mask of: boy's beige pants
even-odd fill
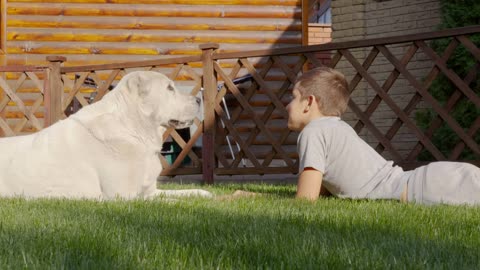
[[[441,203],[458,205],[456,204],[480,205],[480,168],[467,163],[453,162],[434,162],[424,166],[420,167],[414,170],[405,172],[409,174],[407,184],[406,192],[404,191],[400,199],[410,202],[414,202],[424,204],[437,204]]]

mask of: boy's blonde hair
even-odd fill
[[[341,116],[346,111],[349,98],[348,84],[343,74],[328,67],[318,67],[303,73],[296,81],[295,87],[298,89],[302,97],[305,98],[312,95],[316,98],[319,108],[323,115],[328,116]]]

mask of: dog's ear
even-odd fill
[[[144,97],[148,92],[149,82],[149,78],[142,73],[140,72],[136,72],[129,77],[131,78],[128,78],[127,83],[127,87],[130,93],[138,95],[140,97]]]

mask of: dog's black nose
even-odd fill
[[[196,103],[199,104],[201,103],[201,98],[197,97],[196,98]]]

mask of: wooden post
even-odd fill
[[[301,21],[302,27],[302,46],[307,46],[309,41],[308,40],[308,31],[309,33],[308,25],[310,8],[309,1],[307,0],[303,0],[301,1],[302,15]]]
[[[66,61],[66,57],[60,56],[49,56],[45,59],[50,62],[47,72],[47,78],[48,80],[47,89],[45,89],[44,97],[45,117],[45,127],[49,126],[61,119],[62,113],[62,107],[63,85],[61,75],[61,67],[62,63]]]
[[[202,161],[203,182],[207,184],[214,184],[214,179],[215,157],[214,151],[215,125],[215,99],[217,92],[217,86],[216,73],[214,70],[212,55],[215,49],[219,49],[219,45],[214,43],[208,43],[198,46],[202,51],[203,77],[204,101],[204,120],[203,125],[202,148],[202,155],[203,163]]]

